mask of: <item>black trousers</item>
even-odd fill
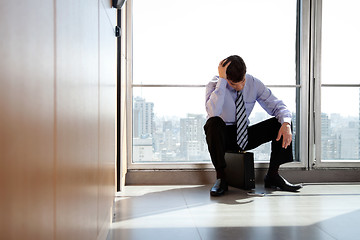
[[[237,151],[241,150],[236,142],[236,125],[226,125],[224,121],[219,117],[210,117],[207,121],[204,127],[208,148],[212,162],[216,170],[224,169],[226,165],[224,157],[226,151]],[[251,150],[267,142],[271,141],[270,167],[274,166],[278,167],[282,164],[293,161],[292,148],[292,143],[286,149],[282,148],[282,137],[278,142],[276,139],[281,125],[275,117],[269,119],[254,125],[248,127],[248,144],[244,150]]]

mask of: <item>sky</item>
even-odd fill
[[[360,16],[358,13],[360,10],[360,1],[354,0],[347,0],[341,1],[329,0],[323,1],[322,26],[322,33],[321,80],[323,84],[360,84],[360,76],[358,72],[360,64]],[[343,115],[359,116],[359,110],[360,92],[359,88],[336,88],[328,87],[322,89],[322,111],[328,113],[337,112]]]
[[[296,0],[226,0],[222,1],[214,0],[194,0],[190,1],[176,0],[159,0],[155,1],[141,0],[133,0],[133,82],[137,84],[193,84],[206,85],[217,72],[218,63],[227,56],[235,54],[241,56],[247,64],[248,72],[263,81],[265,85],[284,84],[295,84],[295,48]],[[328,0],[323,2],[324,11],[323,15],[322,74],[323,83],[343,83],[360,84],[360,76],[356,72],[359,65],[360,47],[360,18],[357,13],[360,9],[360,3],[354,0],[345,0],[340,3],[343,8],[338,6],[339,1]],[[177,115],[183,117],[188,113],[205,113],[205,88],[140,88],[134,88],[134,96],[141,96],[149,102],[154,102],[154,110],[156,115]],[[359,88],[350,88],[338,90],[333,88],[326,88],[322,93],[322,112],[337,112],[343,115],[359,116]],[[295,88],[273,88],[272,90],[277,97],[284,100],[291,110],[295,112]],[[341,92],[341,98],[333,97]],[[176,106],[169,108],[169,104]]]

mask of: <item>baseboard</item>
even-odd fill
[[[181,170],[176,170],[172,169],[170,170],[128,170],[126,176],[125,185],[200,185],[213,183],[216,178],[215,171],[207,169]],[[285,169],[280,171],[281,175],[285,177],[288,180],[295,183],[316,183],[339,182],[360,182],[360,169],[320,169],[312,170],[290,169]],[[255,169],[255,179],[256,183],[262,183],[267,170],[265,169]]]

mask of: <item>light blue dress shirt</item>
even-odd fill
[[[281,124],[286,122],[291,124],[291,113],[285,104],[274,96],[269,88],[268,88],[258,79],[249,74],[246,74],[246,82],[242,91],[244,99],[247,117],[249,117],[257,101],[264,110],[270,115],[276,117]],[[207,118],[218,116],[222,118],[227,125],[235,125],[235,101],[237,94],[235,89],[231,87],[225,79],[215,76],[206,86],[206,102],[205,102],[207,114]]]

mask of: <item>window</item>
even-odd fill
[[[359,43],[360,41],[360,17],[358,13],[360,10],[360,2],[353,0],[348,0],[340,1],[332,0],[322,1],[321,38],[321,77],[317,83],[320,87],[321,93],[318,98],[320,103],[317,107],[318,115],[318,135],[321,136],[317,141],[318,142],[317,155],[320,165],[326,163],[336,164],[336,166],[348,166],[347,163],[352,162],[360,162],[360,80],[358,72],[360,49]]]
[[[204,103],[205,93],[205,86],[217,72],[217,67],[220,60],[232,54],[238,54],[245,60],[249,73],[263,81],[277,97],[285,101],[293,113],[294,137],[294,153],[299,162],[299,136],[298,132],[299,114],[301,83],[297,74],[297,46],[298,40],[297,24],[298,0],[228,0],[220,3],[215,0],[198,0],[194,1],[166,0],[149,1],[145,0],[132,0],[127,3],[132,14],[132,72],[130,81],[132,98],[132,163],[184,163],[210,163],[203,127],[206,121],[206,115]],[[270,143],[254,150],[256,161],[267,162],[269,158]],[[257,104],[250,118],[251,124],[269,118]]]

